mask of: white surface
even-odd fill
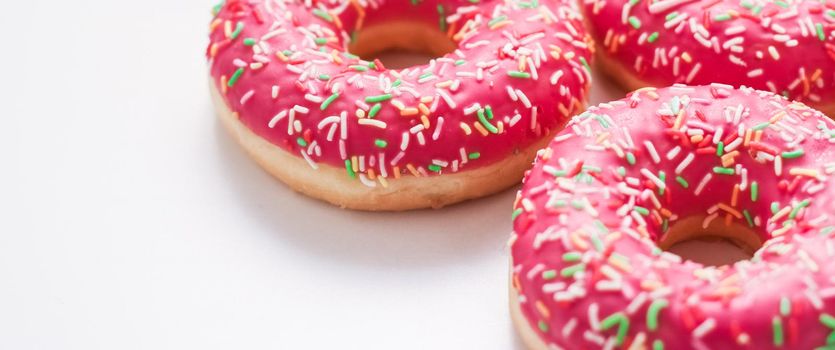
[[[74,1],[7,1],[0,12],[0,30],[3,34],[1,95],[3,119],[0,132],[0,349],[521,349],[511,325],[506,305],[507,253],[505,249],[513,191],[448,209],[400,214],[373,214],[344,211],[297,195],[261,171],[221,130],[209,103],[203,55],[211,0],[151,0],[139,2],[78,0]]]

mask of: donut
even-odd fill
[[[534,167],[526,177],[514,205],[511,250],[511,310],[515,323],[531,349],[832,349],[835,345],[835,196],[831,175],[835,170],[835,124],[822,113],[778,95],[750,88],[715,85],[639,89],[620,100],[593,107],[574,118],[547,148],[538,153]],[[679,242],[722,237],[753,253],[752,258],[721,266],[707,266],[666,251]]]
[[[623,86],[631,90],[646,86],[668,86],[675,83],[702,85],[716,82],[734,85],[743,85],[772,92],[809,105],[835,117],[835,4],[830,0],[815,1],[789,0],[768,1],[758,0],[725,1],[717,0],[665,0],[640,2],[636,0],[585,0],[583,8],[586,15],[590,33],[601,46],[598,53],[600,67]]]
[[[570,0],[481,1],[437,0],[388,1],[382,0],[230,0],[218,6],[210,26],[210,43],[207,50],[213,100],[223,124],[254,159],[270,173],[298,191],[343,207],[366,210],[400,210],[441,206],[490,194],[520,182],[538,149],[544,147],[570,117],[585,108],[590,80],[589,64],[593,47],[584,30],[578,6]],[[389,69],[373,55],[388,48],[426,52],[439,56],[426,64],[402,69]]]

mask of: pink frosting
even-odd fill
[[[229,1],[216,9],[207,54],[211,63],[211,74],[229,106],[254,133],[280,147],[307,160],[314,169],[321,163],[346,168],[348,175],[359,176],[365,185],[374,186],[374,180],[406,174],[423,175],[450,172],[490,165],[562,128],[570,116],[585,104],[590,77],[587,67],[591,49],[578,13],[571,0],[492,1],[482,2],[443,0],[393,1],[326,1]],[[352,34],[362,28],[397,20],[419,21],[450,34],[459,49],[426,65],[400,70],[385,69],[379,62],[367,62],[345,53]]]
[[[831,104],[835,98],[835,1],[782,0],[778,1],[754,0],[727,1],[715,0],[663,0],[659,1],[585,0],[585,8],[596,41],[601,44],[599,49],[641,79],[657,86],[667,86],[674,83],[707,84],[714,82],[748,86],[776,93],[815,106]]]
[[[821,113],[767,92],[716,84],[694,87],[679,85],[664,89],[644,88],[622,100],[599,105],[574,118],[547,148],[541,151],[520,192],[515,207],[512,239],[513,283],[520,296],[522,314],[545,342],[558,349],[811,349],[835,345],[835,189],[829,186],[835,166],[835,124]],[[716,220],[748,226],[765,242],[752,259],[720,267],[705,266],[659,250],[657,243],[673,225],[689,217],[701,220],[704,227]]]

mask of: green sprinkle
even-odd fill
[[[689,183],[682,177],[677,175],[676,180],[682,187],[686,189],[689,187]]]
[[[666,183],[666,173],[663,171],[659,171],[658,177],[661,181],[662,183]],[[664,194],[666,187],[662,187],[658,189],[659,195],[664,195]]]
[[[758,193],[759,195],[758,187],[758,183],[755,181],[751,183],[751,200],[752,202],[756,202],[758,199]]]
[[[437,6],[437,10],[439,17],[439,25],[441,32],[446,32],[446,20],[445,11],[443,5],[439,4]]]
[[[556,270],[552,270],[554,269],[550,270],[547,270],[542,272],[542,278],[546,280],[549,280],[554,278],[558,275],[557,274]]]
[[[585,270],[585,264],[579,263],[581,264],[578,264],[566,267],[561,270],[561,276],[564,277],[572,277],[577,273]]]
[[[775,1],[774,3],[784,8],[789,8],[789,4],[785,2],[781,1]]]
[[[732,19],[732,17],[731,15],[727,13],[723,13],[723,14],[716,15],[714,18],[714,20],[718,22]]]
[[[297,140],[296,139],[298,145],[302,147],[307,147],[308,145],[307,141],[302,138],[303,137],[298,137]]]
[[[235,39],[239,36],[244,28],[244,23],[240,22],[238,22],[235,29],[230,35],[230,39],[234,40]]]
[[[819,318],[820,322],[826,326],[835,330],[835,317],[825,313],[822,313]]]
[[[634,16],[630,16],[628,19],[629,24],[635,29],[639,29],[641,26],[641,22],[638,18]]]
[[[492,27],[494,25],[507,19],[507,15],[503,15],[492,19],[488,22],[488,27]]]
[[[478,152],[471,152],[473,153],[469,153],[468,156],[469,159],[474,160],[480,158],[480,153]]]
[[[484,109],[488,120],[490,120],[494,119],[493,111],[492,110],[491,106],[487,105]]]
[[[678,17],[678,12],[674,12],[676,11],[670,13],[665,17],[665,21],[670,21]]]
[[[431,72],[427,72],[423,74],[421,74],[418,78],[418,79],[422,79],[427,78],[432,76],[434,74]]]
[[[770,124],[770,122],[764,122],[756,125],[752,128],[754,131],[758,131],[763,130],[769,126]]]
[[[658,339],[653,342],[653,350],[664,350],[664,344],[662,340]]]
[[[381,139],[376,139],[374,142],[376,147],[383,148],[387,147],[388,143],[385,140]]]
[[[380,103],[376,103],[370,108],[368,116],[369,118],[373,118],[378,114],[382,107]]]
[[[324,74],[320,74],[318,77],[320,80],[325,81],[330,80],[330,75]]]
[[[750,227],[755,227],[754,222],[751,216],[749,211],[746,209],[744,209],[743,212],[744,217],[745,217],[747,222]]]
[[[579,59],[581,63],[587,71],[587,72],[591,73],[591,68],[589,64],[585,58],[581,56],[580,55]]]
[[[479,109],[477,115],[480,122],[488,131],[494,134],[498,134],[498,129],[487,120],[483,109]]]
[[[324,111],[328,108],[331,103],[337,99],[340,95],[340,93],[333,93],[333,94],[323,101],[321,105],[320,106],[320,110]]]
[[[327,38],[323,38],[322,37],[314,39],[314,42],[318,45],[325,45],[327,42]]]
[[[835,18],[835,10],[828,10],[827,9],[826,14],[829,16],[833,18]]]
[[[592,114],[593,118],[604,128],[609,128],[609,123],[600,115],[596,114]]]
[[[626,175],[626,171],[625,167],[621,166],[619,166],[616,170],[619,176],[624,176]]]
[[[242,66],[236,70],[230,78],[227,83],[227,87],[233,87],[243,74],[245,70]]]
[[[432,165],[427,166],[428,169],[434,172],[439,172],[441,171],[441,167],[435,164],[430,164]]]
[[[578,252],[566,252],[568,253],[564,253],[562,257],[563,261],[568,262],[575,262],[581,260],[582,256],[582,254]]]
[[[397,87],[401,85],[402,84],[402,80],[400,79],[398,79],[392,83],[392,87]]]
[[[733,168],[719,167],[714,167],[713,169],[714,173],[725,175],[734,175],[735,172]]]
[[[457,60],[455,63],[456,66],[459,66],[464,64],[467,62],[464,60]]]
[[[629,4],[632,6],[633,6],[639,3],[641,1],[639,0],[629,0]]]
[[[827,345],[835,345],[835,317],[825,313],[822,313],[819,318],[820,322],[832,330],[828,337],[826,341]]]
[[[350,159],[346,159],[345,161],[345,165],[348,175],[352,178],[356,178],[356,174],[353,169],[352,166],[351,160]]]
[[[772,214],[776,214],[780,209],[779,203],[775,201],[771,203],[770,208],[772,212]]]
[[[538,327],[543,333],[548,332],[549,328],[549,326],[544,321],[540,320],[538,323]]]
[[[523,78],[527,79],[531,77],[530,73],[518,71],[509,71],[507,72],[508,76],[516,78]]]
[[[668,300],[662,299],[655,299],[648,308],[646,321],[647,323],[647,327],[650,331],[654,331],[658,329],[659,323],[659,314],[662,309],[666,308],[669,304]]]
[[[333,17],[327,12],[320,9],[313,9],[312,12],[315,15],[323,19],[328,22],[333,22]]]
[[[724,153],[724,142],[720,141],[719,141],[717,145],[716,155],[721,157]]]
[[[626,155],[627,162],[631,165],[635,165],[636,163],[636,159],[633,153],[631,152],[627,152]]]
[[[782,158],[791,159],[798,158],[804,155],[804,152],[802,149],[786,152],[781,153]]]
[[[618,325],[618,329],[616,335],[616,345],[619,346],[623,344],[626,336],[630,327],[630,323],[628,317],[622,312],[616,312],[608,317],[601,321],[600,325],[602,330],[607,330],[611,328],[616,325]]]
[[[515,210],[514,210],[511,217],[512,220],[514,220],[524,211],[520,208],[519,208]]]
[[[368,70],[369,69],[365,66],[361,65],[351,65],[350,68],[355,70],[356,71],[364,72]]]
[[[779,316],[775,316],[772,320],[773,340],[773,344],[777,347],[781,347],[784,343],[784,338],[782,322]]]
[[[634,210],[640,214],[644,216],[646,216],[650,214],[649,210],[643,207],[639,206],[634,206]]]
[[[790,315],[791,311],[791,302],[788,297],[783,297],[781,298],[780,307],[780,311],[781,315],[788,317]]]
[[[801,201],[798,205],[793,208],[789,215],[789,219],[795,219],[801,209],[804,208],[810,204],[812,202],[808,199]]]
[[[649,43],[653,43],[657,40],[659,36],[659,32],[653,32],[648,36],[647,41]]]
[[[382,94],[384,95],[369,96],[365,98],[365,102],[369,103],[373,103],[382,102],[388,100],[392,98],[392,94]]]
[[[243,44],[246,46],[252,46],[256,44],[256,40],[252,38],[247,38],[243,40]]]

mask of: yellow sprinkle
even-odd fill
[[[790,169],[789,174],[795,176],[805,176],[817,178],[819,174],[817,170],[813,169],[805,168],[794,168]]]
[[[420,116],[423,125],[425,129],[429,129],[431,125],[429,120],[427,116],[425,115],[421,115],[421,118]]]

